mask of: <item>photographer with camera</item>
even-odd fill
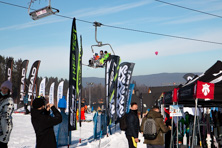
[[[36,135],[36,148],[55,148],[57,147],[56,142],[54,131],[52,127],[62,122],[62,117],[60,113],[55,107],[53,104],[46,104],[46,101],[44,97],[38,97],[37,99],[36,97],[32,103],[31,116],[31,121],[35,131]],[[52,110],[54,117],[50,116],[50,108]]]

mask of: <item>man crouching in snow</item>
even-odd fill
[[[62,117],[60,113],[55,107],[53,104],[46,104],[45,106],[45,98],[43,97],[37,97],[39,98],[35,98],[32,104],[31,114],[31,118],[32,124],[34,128],[36,135],[36,148],[56,148],[56,142],[55,135],[53,130],[53,126],[58,124],[62,122]],[[50,109],[51,109],[54,115],[54,117],[50,116]]]

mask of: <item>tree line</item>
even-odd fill
[[[21,74],[22,64],[23,60],[21,59],[16,60],[11,57],[5,57],[0,55],[0,84],[1,84],[7,79],[6,76],[6,68],[7,62],[9,59],[13,59],[13,63],[12,76],[13,89],[12,96],[16,104],[20,104],[22,103],[19,98],[20,98],[20,92]],[[91,104],[96,103],[101,102],[99,103],[104,103],[105,97],[105,86],[102,84],[95,84],[95,83],[92,85],[87,85],[86,87],[82,87],[82,97],[86,102],[86,104],[88,104],[90,95],[91,95]],[[38,96],[40,83],[43,78],[46,78],[46,83],[45,87],[46,87],[45,91],[46,97],[47,98],[49,94],[50,86],[54,81],[55,83],[54,96],[55,100],[57,100],[57,90],[58,86],[61,81],[64,81],[63,91],[63,95],[67,96],[67,92],[69,85],[69,81],[66,79],[55,77],[49,77],[45,76],[47,77],[37,77],[36,81],[37,89],[36,95]],[[135,84],[135,89],[139,89],[142,93],[147,92],[148,88],[146,85],[137,86],[135,81],[131,82]],[[29,72],[29,68],[26,75],[26,84],[28,84],[28,80]],[[90,88],[91,90],[91,94],[89,94]],[[28,63],[31,64],[33,63]]]
[[[23,60],[21,59],[16,60],[12,58],[14,57],[5,57],[0,55],[0,86],[6,79],[7,81],[6,73],[6,69],[7,63],[9,59],[13,59],[12,78],[13,89],[12,96],[16,104],[22,103],[19,98],[20,98],[20,94],[21,74],[22,64]],[[50,85],[54,82],[55,82],[54,97],[56,101],[57,95],[57,90],[58,86],[61,81],[64,81],[63,91],[63,95],[67,96],[67,92],[69,85],[69,81],[66,79],[55,77],[49,77],[45,76],[47,77],[37,77],[36,80],[37,90],[36,95],[39,95],[39,86],[43,78],[47,78],[46,79],[45,91],[46,97],[49,95]],[[89,87],[91,87],[91,102],[99,102],[100,100],[105,98],[105,87],[101,84],[93,84],[95,85],[91,86],[82,87],[82,98],[86,100],[86,103],[88,103],[89,95]],[[26,84],[28,84],[29,70],[30,72],[29,68],[27,71],[26,78]],[[39,69],[40,71],[42,70],[40,69]],[[28,63],[31,64],[33,63]]]

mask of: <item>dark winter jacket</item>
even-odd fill
[[[144,143],[146,144],[155,145],[164,145],[164,141],[163,134],[164,133],[168,132],[170,129],[164,124],[163,119],[163,115],[162,117],[161,113],[151,110],[147,115],[147,116],[144,117],[142,121],[141,128],[140,127],[141,132],[143,132],[144,124],[144,123],[147,118],[151,118],[155,120],[157,132],[158,134],[156,139],[152,140],[150,140],[144,139]]]
[[[126,120],[127,128],[125,132],[126,136],[131,136],[135,138],[138,138],[139,128],[139,119],[137,113],[137,111],[131,110],[130,111],[127,115]]]
[[[56,142],[55,135],[53,130],[53,126],[58,124],[62,122],[62,117],[59,111],[53,106],[52,105],[51,109],[54,115],[54,117],[50,116],[50,112],[45,110],[43,110],[31,109],[31,119],[36,135],[36,148],[56,148]]]

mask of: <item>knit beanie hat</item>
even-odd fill
[[[43,97],[37,97],[39,98],[35,98],[32,104],[33,108],[36,109],[37,109],[43,106],[44,104],[45,106],[45,98]]]
[[[2,87],[6,87],[7,88],[12,92],[12,83],[8,80],[6,81],[4,81],[1,86],[1,88],[2,90]]]

